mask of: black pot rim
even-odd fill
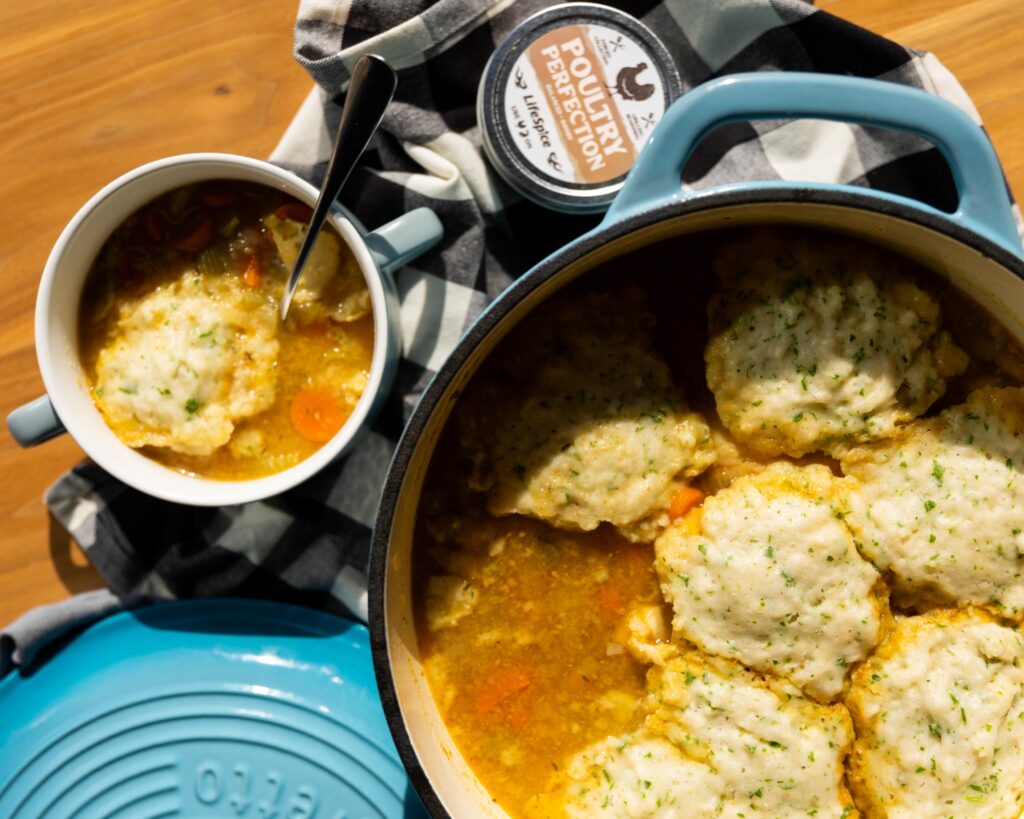
[[[401,436],[387,473],[372,537],[368,579],[368,616],[374,669],[386,719],[401,760],[416,791],[429,813],[436,819],[451,819],[418,759],[404,723],[388,659],[384,593],[388,551],[393,525],[393,513],[411,459],[426,425],[449,386],[474,349],[528,294],[558,274],[563,268],[605,244],[656,223],[687,214],[749,204],[824,204],[869,211],[880,215],[898,218],[947,236],[993,260],[1019,278],[1024,280],[1024,260],[1000,245],[946,216],[880,197],[866,190],[862,193],[843,189],[793,188],[734,189],[703,193],[636,213],[605,228],[598,228],[542,260],[508,287],[470,327],[426,387]]]

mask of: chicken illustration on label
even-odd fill
[[[651,97],[655,92],[655,86],[652,81],[646,83],[638,81],[638,75],[646,71],[648,67],[647,62],[642,62],[635,66],[620,69],[616,77],[616,84],[610,87],[611,93],[616,93],[624,99],[638,101],[642,101]]]

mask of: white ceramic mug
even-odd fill
[[[32,446],[67,431],[97,464],[130,486],[157,497],[184,504],[208,506],[237,504],[273,496],[303,481],[345,452],[378,411],[393,381],[400,350],[397,293],[390,273],[437,243],[443,234],[438,217],[426,207],[414,210],[367,234],[347,215],[337,211],[331,215],[332,224],[347,243],[366,280],[372,300],[375,336],[372,362],[367,387],[343,428],[314,454],[294,466],[270,476],[244,481],[222,481],[191,477],[175,472],[122,443],[105,423],[91,396],[78,354],[78,312],[84,282],[95,257],[110,234],[135,210],[172,189],[205,180],[228,179],[259,183],[284,192],[312,206],[319,195],[316,188],[291,173],[265,161],[227,154],[195,153],[158,160],[124,174],[97,193],[78,212],[58,238],[43,271],[35,310],[35,344],[46,395],[13,411],[6,420],[11,434],[21,446]]]

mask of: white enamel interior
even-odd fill
[[[388,363],[398,355],[388,323],[398,319],[390,314],[382,278],[358,230],[348,219],[332,214],[332,223],[349,246],[368,283],[374,313],[375,343],[368,385],[350,418],[338,433],[317,452],[295,466],[271,476],[247,481],[220,481],[188,477],[159,464],[122,443],[107,426],[92,400],[78,356],[77,315],[83,285],[90,267],[104,241],[125,218],[142,205],[179,186],[210,179],[232,179],[259,183],[285,192],[312,206],[319,192],[307,182],[267,162],[228,154],[198,153],[166,158],[135,169],[109,184],[84,205],[61,234],[45,265],[36,304],[35,337],[38,361],[48,395],[62,423],[92,460],[122,481],[149,494],[178,503],[207,506],[239,504],[275,495],[310,477],[347,449],[361,430],[380,390]]]
[[[395,508],[383,590],[388,657],[406,731],[418,761],[445,810],[452,817],[503,817],[507,815],[489,796],[461,755],[443,723],[423,673],[413,620],[411,582],[411,536],[424,477],[439,435],[461,391],[493,347],[540,301],[597,265],[659,241],[708,229],[757,224],[780,224],[818,227],[856,236],[893,249],[919,261],[965,290],[1024,343],[1024,282],[1002,266],[948,236],[897,218],[854,208],[808,203],[761,203],[718,208],[668,219],[606,244],[564,269],[556,278],[529,294],[476,349],[451,383],[423,431],[405,477]],[[686,275],[686,260],[675,257],[670,263],[678,265],[680,275]]]

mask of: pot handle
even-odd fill
[[[683,167],[697,145],[717,126],[738,121],[793,118],[830,119],[901,130],[927,139],[937,147],[950,166],[959,197],[958,209],[950,215],[912,199],[876,190],[872,195],[947,217],[999,244],[1020,258],[1024,253],[1011,208],[1005,180],[996,153],[981,127],[953,104],[923,91],[890,82],[842,76],[794,72],[765,72],[729,75],[698,86],[673,104],[658,123],[602,223],[603,227],[658,205],[698,194],[683,192],[680,181]],[[759,181],[726,186],[759,189],[775,187],[792,188],[793,182]],[[797,183],[800,188],[848,189],[864,194],[865,188],[835,184]]]

